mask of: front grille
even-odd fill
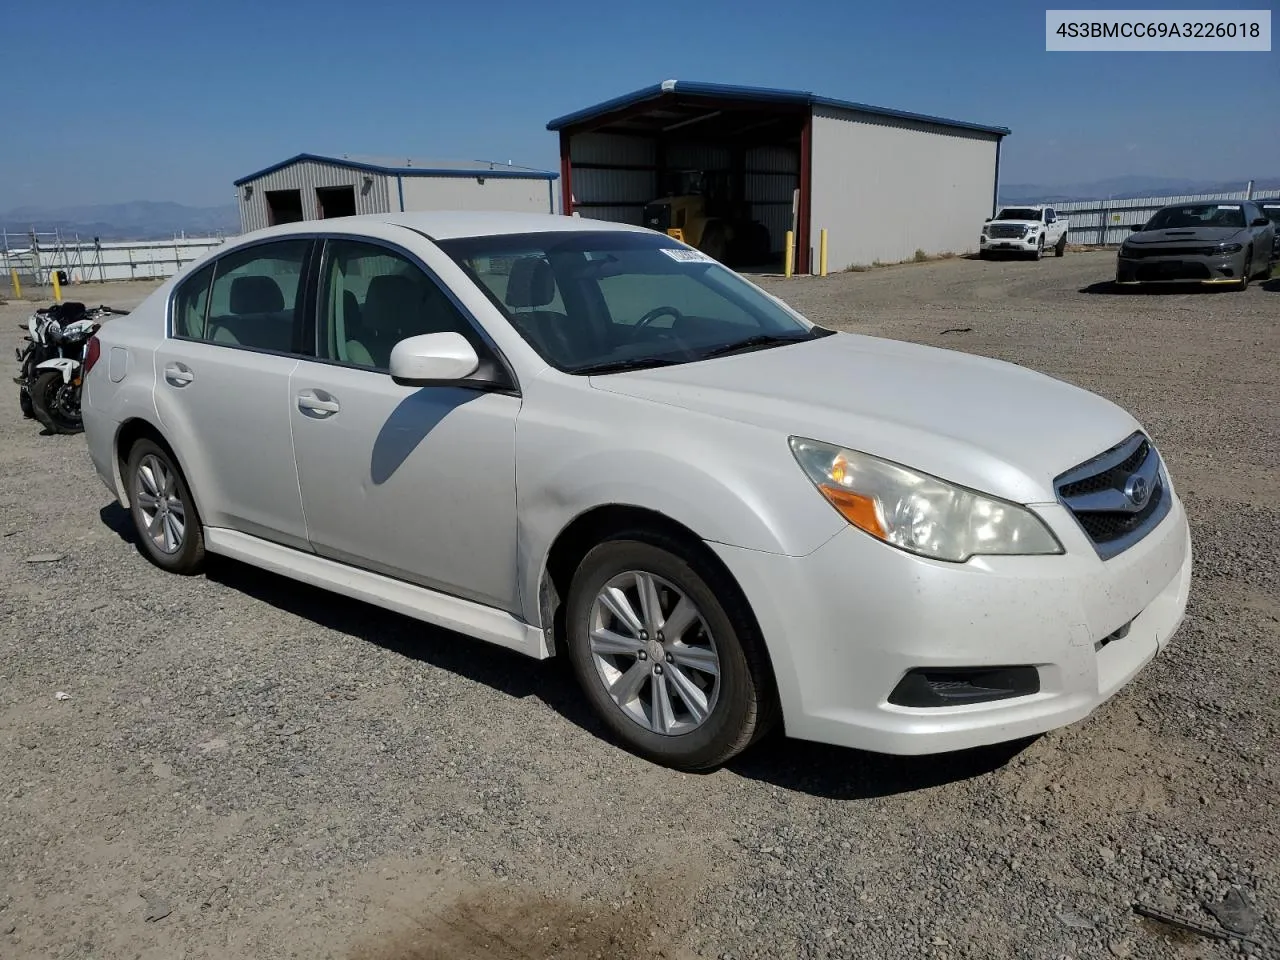
[[[1204,263],[1192,261],[1165,261],[1157,263],[1144,264],[1136,268],[1135,275],[1137,280],[1153,282],[1180,280],[1205,280],[1213,278],[1209,269]]]
[[[1027,228],[1023,225],[1005,224],[993,223],[989,226],[987,232],[989,237],[995,239],[1022,238]]]
[[[1077,521],[1103,559],[1109,559],[1135,544],[1159,524],[1170,509],[1171,497],[1166,485],[1159,454],[1144,435],[1136,433],[1119,445],[1059,476],[1054,483],[1059,499]]]
[[[1212,257],[1222,252],[1219,249],[1211,246],[1203,247],[1194,246],[1182,247],[1161,247],[1147,248],[1128,246],[1123,248],[1122,253],[1125,259],[1141,259],[1161,257],[1194,256]]]

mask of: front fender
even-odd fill
[[[46,360],[36,365],[36,370],[60,370],[64,383],[70,383],[75,373],[81,366],[80,361],[70,358],[59,357]]]
[[[847,524],[816,491],[792,457],[785,437],[750,425],[633,400],[595,390],[573,405],[541,404],[537,384],[531,389],[517,426],[517,479],[518,553],[521,608],[530,623],[540,623],[539,589],[551,548],[562,531],[586,512],[603,506],[630,506],[656,512],[688,529],[705,541],[787,556],[806,556],[841,530]],[[592,406],[596,416],[580,417],[584,401]],[[538,413],[549,408],[565,411],[553,416]]]

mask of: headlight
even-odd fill
[[[1229,243],[1220,245],[1216,249],[1217,254],[1232,254],[1240,252],[1243,248],[1242,243]]]
[[[812,440],[792,436],[790,443],[794,456],[816,487],[849,523],[887,543],[915,554],[958,563],[980,554],[1031,555],[1060,554],[1065,551],[1040,518],[1027,509],[869,455]]]

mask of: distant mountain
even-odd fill
[[[1043,184],[1000,184],[1000,203],[1059,202],[1082,200],[1129,199],[1150,197],[1243,191],[1247,184],[1247,180],[1214,181],[1130,175],[1083,183],[1049,185]],[[1280,175],[1256,180],[1255,185],[1255,196],[1280,192]]]
[[[102,240],[168,239],[184,233],[188,236],[226,235],[238,233],[240,228],[238,207],[235,203],[209,207],[193,207],[171,202],[135,201],[124,203],[54,208],[27,206],[0,213],[0,226],[10,233],[22,234],[34,229],[43,233],[56,229],[65,234],[78,235],[82,241],[96,237]]]

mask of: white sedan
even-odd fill
[[[1100,397],[1017,366],[957,353],[823,329],[705,255],[654,231],[575,218],[510,214],[406,213],[292,224],[237,238],[169,281],[132,313],[107,324],[90,348],[82,414],[92,459],[107,486],[131,512],[143,553],[168,572],[194,574],[210,551],[534,656],[569,655],[588,701],[623,743],[664,765],[701,770],[721,764],[779,723],[792,736],[895,754],[934,753],[1033,735],[1087,716],[1162,650],[1180,624],[1189,592],[1191,549],[1186,516],[1155,446],[1132,416]]]

